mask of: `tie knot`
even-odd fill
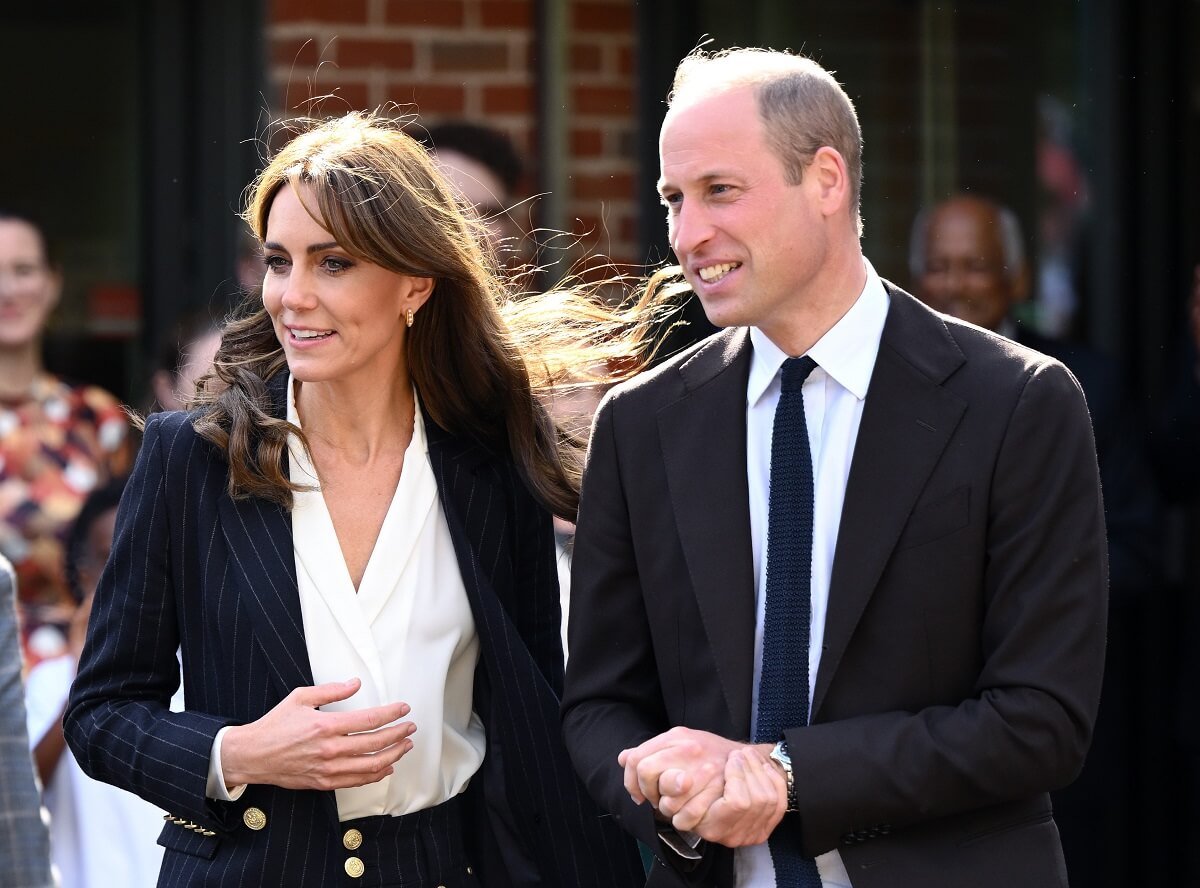
[[[798,392],[809,375],[817,365],[813,359],[807,355],[802,357],[795,357],[786,359],[782,366],[782,373],[781,380],[783,392]]]

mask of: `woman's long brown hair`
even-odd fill
[[[512,457],[534,496],[556,515],[574,520],[585,441],[556,427],[539,395],[583,378],[606,382],[632,375],[648,362],[656,330],[671,310],[672,290],[662,277],[614,307],[597,286],[576,286],[516,298],[496,272],[492,256],[481,248],[483,229],[436,168],[424,148],[401,130],[403,123],[357,112],[309,127],[280,150],[249,188],[245,219],[262,241],[272,203],[281,188],[303,186],[316,203],[307,209],[347,252],[397,273],[434,278],[434,290],[405,337],[407,366],[426,413],[440,428]],[[235,497],[259,496],[290,508],[295,487],[286,474],[283,459],[289,434],[303,436],[298,428],[272,416],[266,383],[287,366],[269,316],[258,298],[250,298],[226,325],[211,377],[202,383],[195,403],[201,410],[196,431],[228,455],[230,494]]]

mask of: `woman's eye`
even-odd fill
[[[277,271],[288,263],[284,257],[278,255],[271,255],[264,257],[264,264],[269,271]]]
[[[350,267],[351,263],[346,260],[334,257],[327,257],[322,264],[328,270],[334,273],[344,271]]]

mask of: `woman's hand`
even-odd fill
[[[362,686],[358,678],[296,689],[264,716],[249,724],[230,727],[221,740],[221,763],[226,785],[265,784],[292,789],[330,790],[372,784],[391,774],[395,763],[413,747],[410,736],[416,729],[412,723],[390,724],[407,715],[411,708],[403,702],[348,712],[320,712],[316,707],[349,698]]]

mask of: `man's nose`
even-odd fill
[[[673,218],[670,233],[671,245],[677,257],[682,257],[694,251],[712,236],[712,221],[702,205],[684,203]]]

